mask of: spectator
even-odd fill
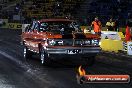
[[[130,20],[126,22],[126,27],[125,34],[125,38],[126,42],[131,40],[132,38],[131,34],[132,36],[132,22]]]
[[[131,30],[129,26],[127,25],[126,29],[125,38],[126,42],[131,40]]]
[[[106,24],[107,30],[110,31],[114,31],[114,27],[115,23],[111,17],[110,19]]]
[[[17,3],[15,7],[15,11],[18,13],[20,11],[21,7],[19,3]]]
[[[91,26],[93,27],[95,34],[101,35],[101,29],[102,25],[97,16],[93,22],[92,22]]]

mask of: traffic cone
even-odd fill
[[[131,40],[130,28],[127,26],[126,29],[125,38],[126,42]]]

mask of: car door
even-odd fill
[[[39,24],[40,23],[36,22],[35,21],[33,29],[31,33],[32,38],[30,42],[30,46],[31,48],[34,52],[38,52],[39,50],[38,49],[38,45],[41,41],[41,39],[39,33]]]
[[[25,43],[28,48],[32,50],[32,46],[33,34],[33,30],[35,26],[35,22],[32,22],[29,27],[25,32],[25,36],[24,34],[25,38]]]
[[[22,37],[24,40],[28,40],[30,36],[29,30],[30,30],[32,24],[31,24],[26,27],[24,32],[22,32]]]

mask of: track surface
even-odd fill
[[[69,59],[54,61],[52,61],[52,65],[48,66],[42,66],[39,61],[38,59],[34,59],[26,61],[23,57],[23,47],[20,43],[20,36],[21,32],[17,30],[8,30],[0,29],[0,88],[132,88],[132,82],[131,82],[128,84],[87,84],[81,85],[77,84],[76,77],[77,68],[78,68],[80,62],[79,60],[75,60],[75,61]],[[96,62],[94,66],[90,67],[85,67],[87,74],[129,74],[132,78],[132,59],[128,58],[123,58],[119,56],[113,56],[110,54],[100,54],[100,55],[96,57]]]

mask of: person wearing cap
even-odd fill
[[[101,34],[101,29],[102,25],[97,16],[93,22],[92,21],[91,27],[93,27],[95,34],[101,35],[99,34]]]

